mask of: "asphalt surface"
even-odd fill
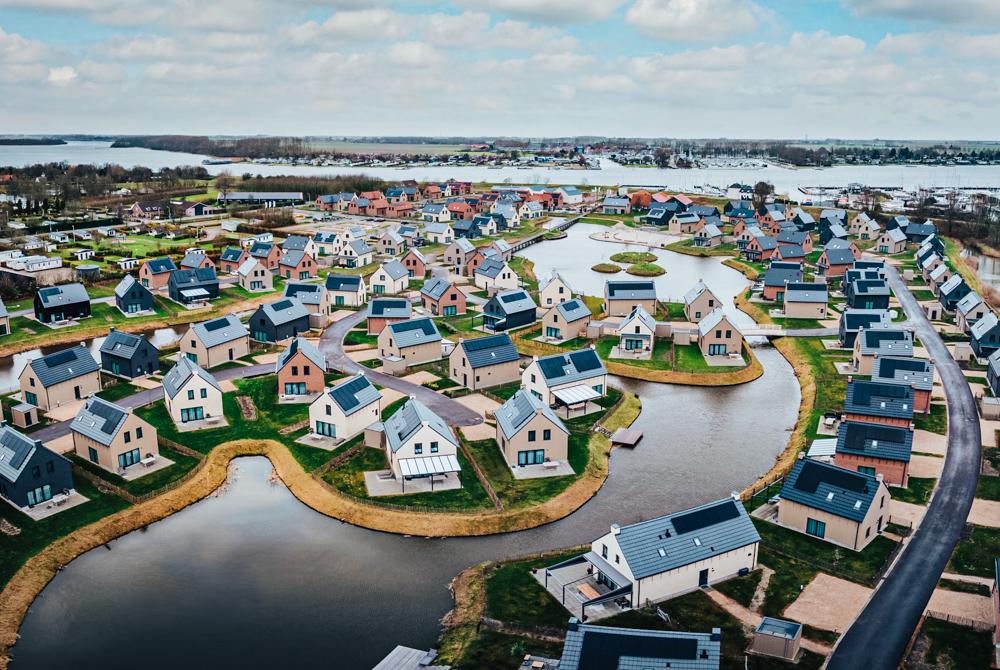
[[[343,348],[343,341],[348,332],[367,317],[367,310],[360,310],[355,313],[336,322],[325,330],[321,336],[319,349],[326,355],[329,366],[348,374],[363,373],[373,383],[415,397],[452,426],[469,426],[483,423],[483,419],[479,414],[460,403],[430,389],[387,374],[375,371],[361,365],[348,357]]]
[[[977,406],[966,378],[894,268],[887,265],[889,283],[908,316],[918,337],[936,366],[946,391],[949,423],[947,456],[937,489],[922,522],[884,581],[876,590],[863,611],[840,640],[828,662],[829,670],[853,670],[857,669],[888,670],[897,668],[914,631],[965,525],[975,493],[980,466],[981,434]]]

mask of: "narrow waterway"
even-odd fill
[[[646,436],[636,449],[613,451],[608,482],[587,505],[561,521],[529,531],[493,537],[428,540],[371,532],[319,515],[295,500],[283,485],[269,481],[271,466],[264,458],[243,458],[235,462],[237,476],[222,492],[167,519],[81,556],[59,574],[31,607],[14,650],[14,669],[63,668],[85,657],[91,665],[111,670],[133,668],[138,658],[147,669],[172,668],[186,665],[252,668],[294,667],[319,663],[346,669],[369,669],[397,644],[428,648],[437,641],[440,617],[452,606],[447,584],[460,570],[479,561],[586,542],[607,529],[610,523],[629,523],[711,500],[743,488],[770,467],[785,445],[798,413],[799,389],[789,364],[771,347],[759,347],[764,376],[749,384],[719,389],[660,385],[617,379],[612,382],[640,395],[644,408],[635,424]],[[614,245],[588,240],[586,226],[577,226],[568,240],[540,243],[528,251],[540,275],[552,268],[562,271],[578,291],[597,294],[587,274],[596,257],[613,253]],[[657,281],[665,295],[679,295],[700,275],[728,302],[747,282],[715,259],[699,259],[659,251],[669,273]]]

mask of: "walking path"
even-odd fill
[[[746,626],[755,629],[760,623],[763,616],[746,608],[739,603],[718,591],[711,589],[704,591],[712,601]],[[829,655],[831,651],[830,647],[804,637],[801,640],[801,648],[825,656]]]
[[[895,268],[886,264],[886,275],[892,289],[913,325],[915,332],[935,364],[947,396],[949,422],[947,458],[935,492],[922,522],[894,566],[874,593],[862,612],[838,643],[828,665],[829,670],[845,670],[862,667],[878,670],[894,670],[898,665],[951,555],[970,512],[977,484],[980,465],[981,431],[976,403],[964,374],[904,283]]]

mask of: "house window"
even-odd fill
[[[129,431],[125,431],[124,436],[124,443],[126,443],[127,444],[131,442],[131,432]]]
[[[534,383],[536,382],[536,376],[533,374],[531,374],[530,377],[531,382]]]
[[[602,558],[607,559],[608,555],[608,550],[607,545],[602,544],[602,548],[601,553]]]
[[[32,474],[33,478],[39,478],[41,474],[40,467],[36,465],[32,467]]]
[[[423,447],[422,443],[415,443],[414,448],[414,453],[417,455],[421,455],[423,451]]]
[[[543,441],[547,441],[551,440],[551,430],[549,429],[544,429],[543,432]]]
[[[187,391],[187,396],[188,400],[193,400],[195,397],[195,393],[193,389]]]
[[[200,388],[200,397],[203,399],[207,398],[207,390],[206,388],[202,388],[201,390]]]
[[[303,375],[305,376],[309,376],[310,374],[310,366],[306,365],[308,366],[303,366]]]
[[[432,441],[430,444],[430,453],[435,454],[433,453],[438,453],[439,449],[439,443],[436,441]]]
[[[292,374],[293,376],[297,376],[298,374],[298,367],[296,366],[292,366]]]
[[[330,405],[326,405],[325,407],[326,415],[331,417],[332,413],[332,406]]]
[[[536,441],[536,431],[532,430],[528,430],[528,442],[532,442]]]
[[[820,521],[812,518],[807,518],[806,533],[820,538],[825,538],[825,522]]]
[[[877,473],[874,467],[864,466],[858,466],[857,471],[862,474],[873,476]]]
[[[55,468],[54,466],[54,462],[50,460],[46,462],[46,472],[52,474],[50,473],[54,473]]]
[[[135,432],[136,434],[136,439],[142,439],[143,435],[142,427],[137,427]]]
[[[98,452],[92,447],[88,447],[88,456],[90,461],[94,463],[98,463],[99,461]]]

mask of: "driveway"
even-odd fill
[[[892,670],[896,668],[959,538],[971,508],[977,483],[980,464],[981,431],[976,403],[965,377],[894,267],[886,264],[886,273],[890,285],[905,311],[915,331],[937,368],[947,395],[949,426],[947,457],[934,495],[922,522],[893,568],[836,647],[827,667],[831,670],[846,670],[865,667],[875,670]]]
[[[409,396],[414,396],[434,412],[454,426],[470,426],[482,423],[484,419],[476,412],[460,403],[430,389],[365,367],[348,357],[343,348],[343,341],[349,331],[367,317],[367,310],[359,310],[351,315],[334,323],[325,330],[321,336],[319,348],[326,356],[331,367],[348,374],[364,373],[371,382]]]

